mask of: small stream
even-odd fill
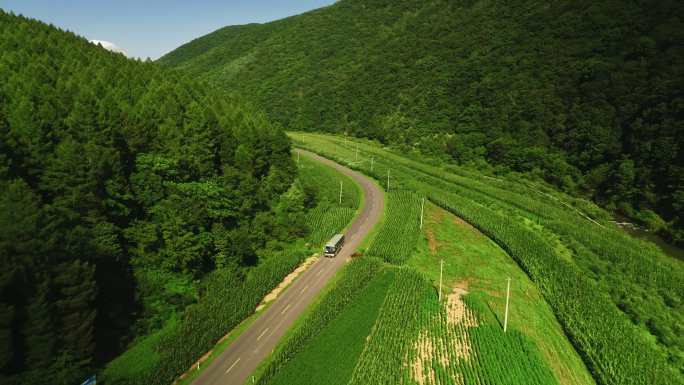
[[[630,225],[625,226],[621,225],[620,227],[626,232],[634,237],[650,241],[657,245],[664,253],[674,258],[684,261],[684,248],[678,247],[667,242],[663,238],[652,232],[647,231],[639,226]]]

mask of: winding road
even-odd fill
[[[384,196],[379,187],[364,175],[318,155],[304,150],[296,149],[300,154],[330,166],[355,180],[362,188],[364,196],[364,206],[345,234],[345,244],[336,258],[320,258],[306,270],[283,292],[271,304],[232,344],[208,365],[194,381],[193,385],[242,385],[257,367],[272,351],[281,338],[339,269],[342,267],[380,218],[384,207]]]

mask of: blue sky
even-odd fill
[[[112,42],[124,50],[129,56],[156,59],[184,43],[227,25],[267,22],[332,4],[336,0],[196,0],[112,0],[108,1],[94,0],[0,0],[0,8],[40,20],[74,32],[87,38]]]

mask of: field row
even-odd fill
[[[369,256],[381,258],[388,262],[396,264],[402,264],[412,253],[415,247],[419,234],[419,228],[421,209],[421,200],[417,194],[407,191],[394,191],[387,194],[386,219],[381,229],[373,241],[366,253]]]

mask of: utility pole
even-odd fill
[[[342,191],[343,183],[344,182],[340,181],[340,185],[339,202],[340,206],[342,201],[342,197],[343,189]]]
[[[371,163],[370,170],[372,173],[373,169],[374,162],[374,158],[372,155],[371,157]]]
[[[390,171],[388,168],[387,175],[387,192],[391,191],[390,190]]]
[[[423,224],[423,220],[424,208],[425,198],[423,197],[421,205],[420,223],[420,228],[422,231]]]
[[[508,314],[509,305],[510,289],[510,285],[511,277],[507,278],[507,287],[506,304],[505,309],[504,328],[504,332],[508,331],[507,330]]]
[[[440,259],[440,272],[439,289],[438,300],[441,301],[442,293],[442,287],[443,269],[443,259],[444,258]]]

